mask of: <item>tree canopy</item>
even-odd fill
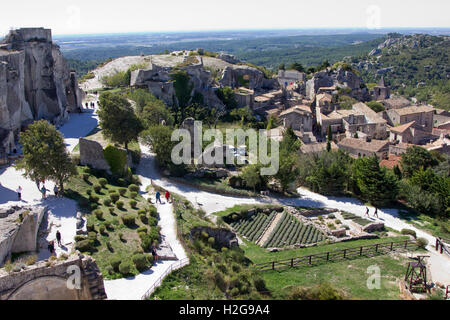
[[[26,131],[20,134],[20,144],[22,145],[24,158],[17,164],[17,168],[25,170],[24,176],[34,180],[48,180],[55,181],[59,186],[60,191],[64,193],[64,182],[68,180],[71,176],[76,174],[76,169],[75,165],[66,149],[63,136],[52,124],[45,120],[40,120],[30,125]]]

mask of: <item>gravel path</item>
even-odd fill
[[[259,241],[258,243],[259,245],[263,245],[267,240],[274,229],[275,229],[283,215],[283,213],[277,213],[275,218],[272,221],[270,225],[266,231],[265,231],[263,236]]]

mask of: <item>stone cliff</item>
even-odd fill
[[[7,132],[12,132],[15,139],[23,126],[39,119],[46,119],[57,126],[67,118],[69,112],[77,112],[81,111],[82,92],[79,88],[74,72],[70,71],[57,45],[52,42],[51,30],[40,28],[26,28],[11,31],[0,44],[0,128]],[[3,152],[10,153],[14,146],[9,135],[7,143],[0,141],[0,149],[4,148]]]

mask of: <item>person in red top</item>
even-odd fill
[[[167,191],[166,190],[165,195],[166,200],[169,204],[170,197],[170,193]]]

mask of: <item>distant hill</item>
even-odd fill
[[[384,75],[386,83],[391,86],[394,91],[409,98],[415,98],[420,102],[424,102],[429,103],[438,108],[450,110],[450,37],[446,36],[416,35],[408,35],[404,36],[397,34],[390,34],[387,40],[370,52],[368,56],[358,59],[353,59],[354,66],[359,69],[364,80],[368,83],[378,82],[382,75]]]

